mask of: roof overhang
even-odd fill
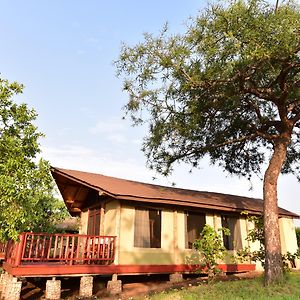
[[[123,201],[129,201],[140,202],[149,204],[178,206],[183,208],[201,208],[209,210],[232,212],[238,213],[245,212],[258,215],[263,213],[263,202],[258,199],[251,199],[257,202],[256,208],[254,209],[250,206],[247,207],[246,203],[239,205],[233,202],[227,205],[226,205],[212,201],[208,201],[201,203],[198,198],[197,201],[193,198],[179,199],[175,199],[155,197],[146,197],[134,195],[112,193],[112,192],[99,186],[90,183],[77,177],[71,175],[60,169],[51,167],[51,172],[54,179],[71,215],[77,215],[85,208],[91,205],[89,199],[97,193],[99,200],[116,199]],[[279,209],[279,216],[281,217],[300,218],[300,216],[284,209]],[[167,189],[169,187],[163,187]]]

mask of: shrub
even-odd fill
[[[264,241],[263,216],[250,216],[246,213],[241,213],[247,215],[247,220],[254,224],[254,229],[250,230],[246,239],[251,242],[255,242],[258,241],[260,245],[259,250],[251,251],[250,247],[245,247],[244,249],[237,251],[237,258],[242,261],[251,261],[255,262],[260,261],[264,268],[265,262],[265,252]],[[294,259],[300,256],[299,250],[293,254],[289,252],[282,254],[282,260],[285,273],[290,270],[289,263],[293,264]],[[300,227],[298,229],[297,242],[300,237]],[[297,229],[296,232],[297,235]],[[299,247],[299,242],[298,245]]]
[[[224,258],[227,253],[227,251],[223,244],[222,233],[228,235],[230,234],[228,229],[222,228],[217,233],[214,228],[208,225],[205,225],[201,233],[199,238],[193,243],[193,247],[198,253],[200,267],[200,271],[207,272],[209,277],[212,278],[221,271],[218,267],[218,260],[224,259]]]
[[[296,235],[298,248],[300,248],[300,227],[296,227],[295,231],[296,229]]]

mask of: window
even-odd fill
[[[88,215],[88,223],[87,234],[92,235],[100,235],[100,221],[101,211],[98,207],[98,209],[93,209],[89,210]]]
[[[134,247],[153,248],[161,248],[161,211],[154,209],[145,209],[135,208],[134,235]]]
[[[201,213],[197,213],[187,212],[185,214],[186,234],[185,243],[185,247],[188,249],[192,249],[193,243],[195,240],[199,238],[201,232],[202,232],[204,225],[205,227],[206,221],[205,214]]]
[[[227,250],[237,250],[242,249],[242,245],[241,234],[239,219],[237,217],[221,216],[222,220],[222,227],[228,228],[230,231],[230,235],[228,236],[223,234],[223,241],[224,245]]]

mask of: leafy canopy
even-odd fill
[[[287,138],[289,143],[286,163],[282,171],[299,175],[300,149],[299,145],[300,93],[300,30],[300,8],[292,1],[281,3],[275,14],[273,5],[261,0],[234,0],[228,5],[219,4],[211,6],[203,13],[191,20],[184,34],[170,35],[166,26],[158,37],[145,33],[144,41],[134,46],[123,45],[120,56],[116,63],[118,75],[124,77],[124,90],[128,92],[130,98],[125,108],[135,124],[147,123],[149,127],[149,135],[144,139],[143,150],[147,156],[149,166],[164,174],[169,174],[175,161],[182,161],[197,167],[201,158],[207,154],[213,164],[217,163],[230,173],[249,177],[254,173],[259,174],[261,164],[267,159],[271,149],[281,138]]]
[[[23,92],[23,86],[15,82],[11,84],[6,80],[0,78],[0,189],[0,240],[5,240],[8,238],[17,238],[19,233],[23,231],[50,231],[54,224],[67,214],[62,201],[57,200],[54,196],[54,185],[49,170],[49,166],[47,162],[41,159],[37,164],[37,156],[40,151],[38,140],[42,135],[37,130],[33,123],[37,115],[34,110],[28,108],[26,104],[17,104],[12,101],[12,97]]]

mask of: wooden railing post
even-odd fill
[[[113,240],[113,252],[112,259],[112,263],[114,263],[116,251],[116,237],[114,237]]]
[[[77,264],[110,264],[114,262],[116,247],[116,236],[107,236],[72,234],[58,234],[36,233],[23,233],[19,235],[19,242],[9,241],[7,246],[6,261],[10,264],[15,267],[22,265],[25,262],[29,262],[33,264],[37,264],[43,262],[58,262],[70,265]]]
[[[21,265],[23,250],[24,246],[25,238],[26,233],[22,233],[20,236],[19,241],[16,245],[17,249],[16,250],[16,255],[15,266],[17,266]]]

